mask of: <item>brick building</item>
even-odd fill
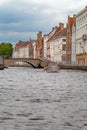
[[[36,46],[36,58],[43,57],[44,56],[43,52],[44,53],[43,47],[44,49],[43,42],[42,32],[38,32],[40,33],[37,33],[37,37]]]
[[[71,62],[71,56],[72,52],[71,48],[72,44],[72,27],[75,20],[75,19],[74,15],[73,17],[68,16],[67,29],[66,43],[66,63],[70,64]]]

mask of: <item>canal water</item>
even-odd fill
[[[60,70],[59,73],[47,73],[43,71],[43,69],[20,68],[7,68],[9,69],[1,70],[0,73],[0,130],[87,130],[87,72],[85,71]]]

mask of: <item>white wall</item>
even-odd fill
[[[44,39],[43,43],[44,41],[44,58],[48,58],[47,55],[48,51],[47,53],[47,47],[48,41],[47,43],[48,39],[50,39],[52,37],[57,29],[57,27],[54,27],[50,33],[46,35],[44,35],[43,39]],[[52,41],[49,41],[49,45],[50,43]],[[49,60],[51,60],[50,58]]]
[[[36,42],[33,42],[33,55],[34,57],[32,58],[36,58]]]
[[[83,34],[86,34],[87,36],[87,8],[85,9],[79,13],[77,14],[76,19],[76,54],[78,54],[86,52],[87,54],[87,40],[84,41],[82,38]]]
[[[62,56],[65,55],[66,55],[66,50],[62,50],[62,46],[65,44],[66,46],[66,41],[64,41],[62,40],[67,38],[65,37],[61,37],[57,39],[51,41],[50,46],[50,50],[51,60],[55,62],[64,62],[62,60]]]
[[[29,47],[27,46],[23,46],[25,47],[21,47],[14,49],[13,56],[13,58],[29,58]]]
[[[46,35],[44,37],[44,42],[43,40],[44,44],[44,58],[47,58],[47,41],[49,37],[50,36]]]

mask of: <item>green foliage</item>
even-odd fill
[[[10,43],[1,43],[0,46],[0,56],[9,57],[11,57],[12,56],[13,48],[12,44]]]

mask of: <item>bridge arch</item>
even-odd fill
[[[37,68],[38,67],[34,64],[28,61],[22,61],[27,63],[30,64],[33,68]]]
[[[29,64],[34,68],[39,68],[44,67],[47,63],[46,62],[41,60],[41,59],[27,58],[12,58],[8,59],[4,59],[4,65],[8,67],[13,63],[16,62],[25,62]]]
[[[9,59],[4,59],[4,65],[9,67],[11,65],[15,62],[25,62],[31,65],[32,67],[37,68],[40,62],[37,58],[37,61],[36,59],[22,58],[11,58]]]

